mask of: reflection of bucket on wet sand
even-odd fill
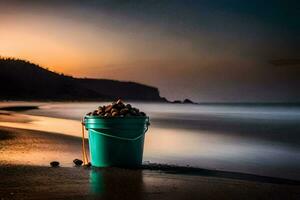
[[[92,166],[99,167],[115,166],[128,167],[137,167],[141,165],[143,156],[144,140],[145,133],[148,129],[149,122],[149,118],[144,116],[134,117],[118,117],[108,118],[96,116],[86,116],[84,119],[84,124],[89,134],[89,146]]]
[[[141,170],[133,170],[117,168],[109,168],[101,169],[93,168],[90,172],[90,179],[89,177],[90,185],[90,192],[94,195],[106,199],[141,199],[143,191],[143,178]]]
[[[90,189],[92,194],[102,195],[104,192],[104,187],[103,172],[99,171],[91,170],[90,173]]]

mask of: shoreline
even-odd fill
[[[175,110],[177,113],[172,114],[172,107],[164,110],[165,105],[148,105],[142,104],[138,106],[145,107],[151,118],[151,127],[145,141],[144,160],[156,163],[172,164],[177,165],[199,167],[207,169],[213,169],[275,177],[300,180],[299,171],[299,161],[298,157],[299,149],[299,127],[295,120],[289,119],[299,119],[294,112],[286,116],[285,112],[290,113],[290,110],[278,111],[280,115],[272,115],[264,121],[259,113],[265,110],[258,110],[255,114],[253,120],[251,117],[251,111],[249,116],[245,114],[234,116],[230,114],[233,110],[226,115],[218,114],[218,111],[223,112],[223,110],[213,110],[195,112],[197,114],[186,115],[183,109]],[[81,117],[92,108],[98,106],[95,104],[46,104],[40,105],[39,109],[20,112],[0,111],[0,126],[28,129],[81,137]],[[281,115],[287,119],[286,121],[281,119]],[[22,106],[31,104],[19,104]],[[212,116],[209,111],[213,111]],[[281,120],[276,121],[277,118]]]
[[[0,157],[0,172],[1,176],[0,189],[0,197],[4,199],[76,199],[96,199],[100,197],[111,199],[184,199],[234,199],[297,199],[300,195],[300,186],[299,181],[246,174],[196,168],[165,165],[151,163],[145,164],[139,169],[105,168],[92,168],[88,169],[81,167],[72,167],[72,160],[75,158],[81,158],[80,138],[69,136],[22,129],[0,127],[0,143],[2,148],[0,148],[1,155],[9,154],[9,157]],[[53,160],[55,156],[60,161],[63,167],[55,168],[50,168],[47,161]],[[48,165],[40,166],[30,163],[26,163],[26,159],[37,159]],[[22,163],[13,163],[19,159],[18,155],[24,158]],[[44,158],[40,155],[47,155]],[[34,157],[38,155],[42,157]]]

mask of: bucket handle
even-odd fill
[[[115,136],[112,135],[99,132],[98,133],[98,134],[108,137],[116,139],[130,141],[134,141],[139,139],[143,136],[145,136],[143,135],[147,132],[148,128],[148,125],[147,127],[144,132],[145,133],[143,133],[140,135],[134,138],[127,138],[123,137]]]
[[[82,128],[82,150],[83,164],[85,165],[89,163],[88,157],[86,152],[85,143],[85,129],[84,131],[85,127],[84,120],[83,118],[81,122]]]

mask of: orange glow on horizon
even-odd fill
[[[126,72],[128,68],[143,68],[165,66],[167,64],[174,67],[180,65],[194,65],[198,57],[197,52],[192,53],[186,49],[191,48],[190,44],[167,36],[163,36],[153,30],[152,34],[141,27],[141,32],[133,36],[130,28],[119,31],[117,27],[113,27],[106,18],[99,19],[99,23],[103,23],[104,28],[79,21],[64,19],[54,15],[39,13],[38,18],[36,14],[30,13],[24,13],[20,12],[13,15],[1,16],[2,22],[0,32],[0,55],[6,57],[14,57],[20,59],[24,59],[41,66],[57,72],[80,77],[99,77],[102,71],[109,76],[105,78],[123,79],[117,73],[121,67]],[[131,79],[132,69],[130,74],[124,74],[124,79]]]

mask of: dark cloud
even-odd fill
[[[270,63],[275,66],[295,66],[300,67],[300,59],[277,59],[275,60],[270,60]]]

